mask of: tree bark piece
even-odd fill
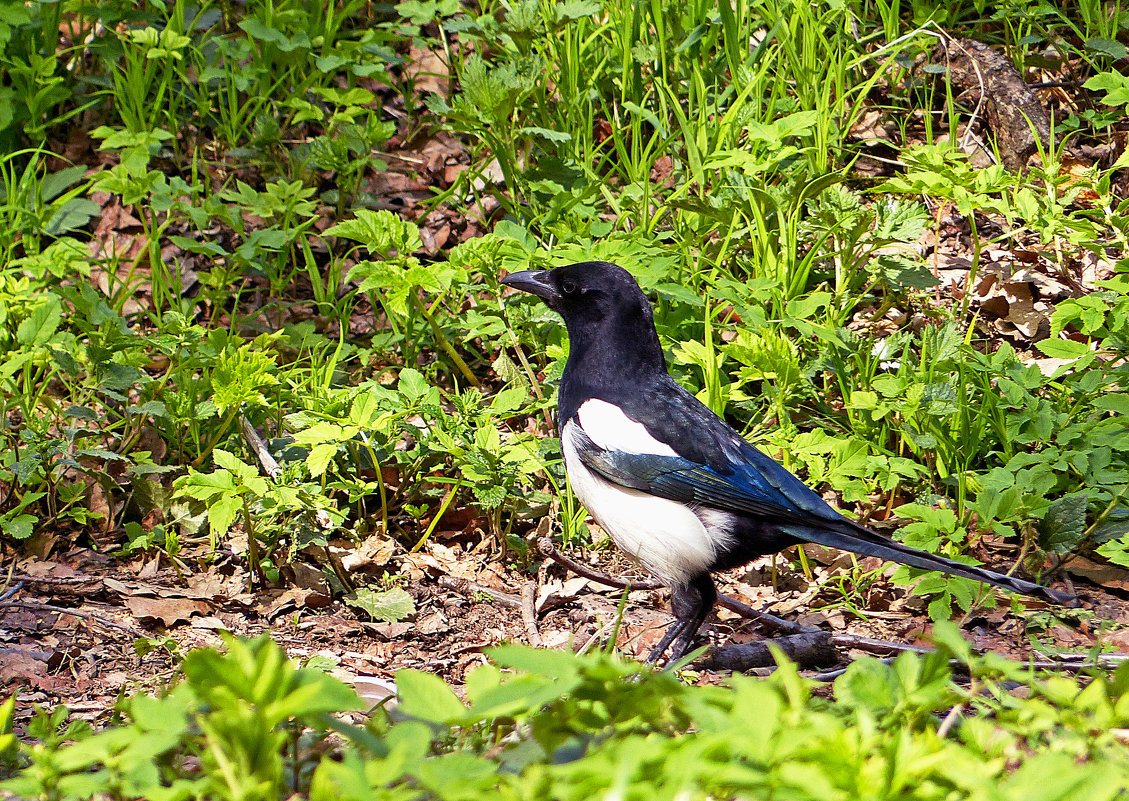
[[[521,596],[496,590],[470,581],[466,579],[449,576],[439,578],[439,585],[445,589],[454,591],[472,599],[476,595],[485,595],[501,606],[520,610],[522,606]]]
[[[985,107],[989,126],[994,133],[1004,166],[1013,171],[1021,170],[1042,145],[1043,150],[1053,150],[1055,141],[1046,109],[1007,57],[984,44],[973,40],[949,38],[935,48],[933,57],[945,64],[950,81],[955,87],[978,98]]]
[[[831,635],[825,632],[811,631],[753,643],[711,647],[696,664],[707,669],[717,669],[741,672],[757,668],[774,667],[776,663],[769,646],[775,646],[801,667],[825,667],[839,663],[839,655],[832,641]]]
[[[521,602],[521,613],[530,645],[539,648],[544,646],[537,625],[535,603],[537,584],[533,581],[527,581],[522,585]]]

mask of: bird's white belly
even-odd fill
[[[707,522],[714,523],[711,510],[694,510],[683,504],[609,482],[582,463],[572,439],[574,422],[570,421],[563,430],[562,445],[566,470],[573,490],[595,519],[618,546],[666,583],[677,585],[708,571],[715,558],[716,549],[727,537],[722,525],[715,529],[713,539],[699,515],[705,513]]]

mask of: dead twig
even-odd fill
[[[522,599],[516,595],[496,590],[464,579],[447,576],[439,578],[440,586],[471,598],[479,594],[487,596],[502,606],[518,609],[522,608]]]
[[[827,658],[837,648],[848,648],[882,656],[907,652],[923,654],[935,649],[850,634],[830,634],[789,621],[752,607],[724,594],[718,594],[717,604],[759,623],[772,631],[786,632],[788,636],[772,639],[772,643],[785,649],[796,648],[800,656],[793,659],[800,665],[819,666],[834,664],[835,660],[820,662],[814,660]],[[704,659],[707,666],[735,670],[740,670],[773,665],[766,643],[754,643],[737,646],[714,646]],[[630,582],[613,578],[583,565],[561,553],[547,536],[537,540],[537,550],[543,556],[553,560],[575,573],[596,582],[622,589],[656,589],[664,586],[655,582]],[[1032,663],[1033,667],[1057,668],[1067,670],[1079,670],[1100,665],[1089,662],[1077,668],[1073,662]],[[815,676],[817,681],[829,681],[842,674],[843,670],[837,670]],[[722,653],[734,648],[739,649],[731,656]],[[724,667],[722,663],[746,666],[744,667]],[[816,646],[825,639],[827,644]],[[810,635],[812,639],[804,639],[804,635]]]
[[[795,623],[754,608],[731,597],[718,593],[717,604],[745,617],[759,622],[770,630],[784,632],[791,634],[811,633],[818,630]]]
[[[1045,670],[1075,673],[1087,670],[1115,670],[1129,661],[1129,655],[1117,654],[1102,654],[1092,657],[1088,655],[1066,656],[1056,660],[1028,660],[1024,663],[1029,668],[1035,670]],[[829,682],[844,674],[848,668],[844,668],[815,675],[811,679],[821,682]],[[948,664],[954,673],[968,673],[968,666],[959,660],[951,659]],[[904,649],[919,653],[931,653],[934,649],[917,646],[903,646]],[[888,657],[878,660],[889,665],[895,657]],[[835,635],[838,637],[850,635]]]
[[[253,452],[260,463],[264,472],[272,479],[278,479],[282,472],[282,468],[274,458],[263,440],[245,416],[240,415],[241,430],[249,449]]]
[[[617,589],[644,590],[661,589],[664,585],[658,582],[648,581],[633,581],[618,579],[588,567],[574,560],[560,552],[546,536],[537,540],[537,550],[543,556],[552,559],[574,573],[588,579]]]
[[[37,602],[27,601],[0,601],[0,608],[21,608],[39,612],[54,612],[88,620],[125,631],[135,636],[144,636],[144,632],[115,620],[99,613],[85,612],[74,609]]]
[[[627,581],[611,577],[577,562],[559,551],[548,537],[537,539],[537,549],[540,554],[557,562],[569,570],[587,579],[618,589],[641,590],[659,589],[666,586],[658,582],[648,581]],[[814,630],[756,609],[735,599],[719,593],[718,604],[745,617],[758,621],[771,631],[781,631],[793,634],[810,632]]]
[[[958,704],[951,709],[938,727],[937,736],[942,739],[946,738],[951,730],[958,720],[962,717],[964,708],[963,704]]]
[[[712,646],[698,662],[702,667],[740,672],[758,668],[773,667],[777,664],[773,654],[773,647],[780,650],[794,662],[802,667],[824,667],[839,662],[839,655],[829,633],[818,631],[808,631],[759,642],[721,646]]]
[[[16,581],[30,585],[46,585],[58,588],[77,587],[81,585],[92,584],[103,585],[103,578],[96,576],[83,574],[74,576],[61,577],[53,576],[37,576],[19,573],[15,573],[11,578]]]
[[[529,642],[534,647],[543,647],[543,642],[537,626],[535,604],[537,587],[535,581],[527,581],[522,585],[521,602],[521,614]]]
[[[5,601],[17,594],[21,590],[26,586],[25,582],[20,581],[8,588],[0,595],[0,601]]]
[[[919,646],[883,640],[852,634],[834,634],[831,639],[837,646],[859,650],[878,655],[886,655],[905,652],[928,653],[935,649]]]

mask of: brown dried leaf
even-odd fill
[[[403,65],[403,72],[407,76],[415,79],[415,89],[421,93],[425,92],[434,93],[446,98],[450,93],[450,85],[449,70],[438,51],[430,49],[420,49],[413,46],[409,50],[407,62]]]
[[[202,601],[182,598],[146,598],[137,596],[126,599],[125,604],[135,617],[142,621],[160,621],[164,626],[169,627],[180,621],[187,621],[194,615],[201,615],[211,610],[210,605]]]
[[[342,567],[350,574],[360,571],[381,568],[393,557],[398,549],[398,545],[394,539],[377,535],[373,535],[364,540],[358,547],[340,555]]]
[[[1084,578],[1106,588],[1122,590],[1129,590],[1129,570],[1112,564],[1102,564],[1094,562],[1084,557],[1079,556],[1073,558],[1065,567],[1066,571],[1072,575]]]
[[[0,685],[12,682],[29,685],[48,692],[57,689],[61,682],[48,674],[49,666],[44,654],[34,649],[24,646],[0,649]]]

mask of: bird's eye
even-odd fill
[[[579,290],[579,286],[575,280],[566,278],[561,282],[561,290],[564,295],[575,295]]]

